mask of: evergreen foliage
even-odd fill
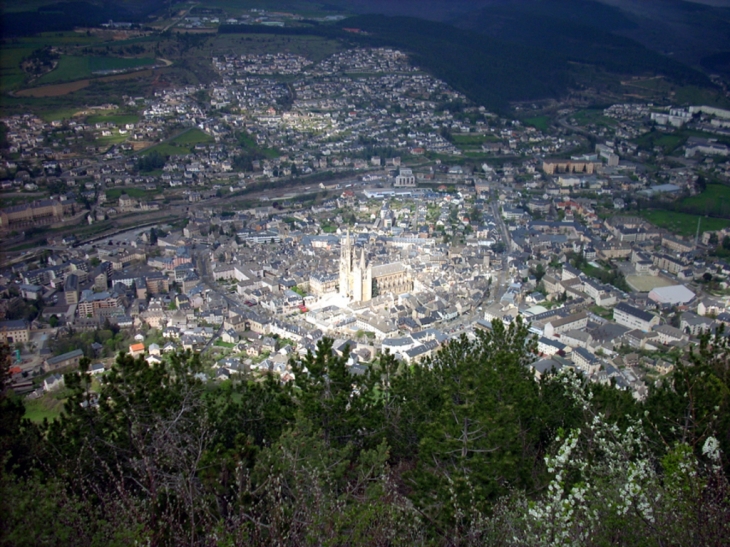
[[[35,424],[23,419],[23,403],[6,390],[0,397],[0,546],[9,545],[439,545],[721,545],[730,532],[730,490],[727,483],[730,418],[728,343],[723,333],[705,337],[686,365],[681,365],[642,402],[610,385],[592,384],[570,371],[535,379],[529,366],[535,359],[536,343],[519,320],[506,326],[496,320],[491,332],[478,332],[474,341],[462,336],[419,364],[407,366],[386,352],[362,375],[350,374],[348,349],[335,351],[332,340],[325,339],[299,363],[291,362],[295,380],[284,384],[271,374],[255,381],[247,378],[213,385],[205,381],[199,356],[179,353],[164,364],[151,365],[122,353],[98,387],[88,372],[89,360],[65,377],[68,394],[64,415],[52,423]],[[6,346],[2,358],[5,385],[9,350]]]

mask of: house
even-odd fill
[[[135,344],[131,344],[129,347],[129,353],[132,357],[136,357],[145,353],[145,347],[143,343],[137,343]]]
[[[646,332],[651,331],[653,327],[658,325],[660,321],[660,317],[634,307],[623,302],[618,304],[614,307],[613,314],[614,321],[618,324],[626,327],[630,329],[638,329]]]
[[[679,329],[668,325],[659,325],[654,329],[658,336],[658,340],[663,344],[668,344],[681,342],[688,339],[688,335]]]
[[[555,360],[547,358],[544,358],[534,362],[530,365],[534,372],[536,379],[539,380],[543,375],[552,370],[556,372],[560,371],[562,368],[562,364]]]
[[[162,363],[162,359],[156,355],[149,355],[145,359],[149,366],[150,365],[160,364]]]
[[[540,337],[538,340],[538,351],[541,355],[550,356],[554,355],[558,353],[564,353],[566,349],[566,345],[556,340],[544,337]]]
[[[572,354],[573,361],[578,368],[589,374],[596,373],[600,368],[600,363],[596,356],[584,348],[576,348]]]
[[[698,336],[706,332],[709,332],[713,330],[715,326],[715,322],[710,318],[702,317],[691,312],[684,312],[680,319],[680,329],[684,332],[693,336]]]
[[[224,343],[228,343],[233,344],[237,343],[239,339],[239,335],[233,328],[223,331],[221,335],[221,339]]]
[[[78,366],[80,360],[83,356],[83,352],[80,348],[64,354],[46,359],[46,366],[48,370],[53,370],[70,367]]]
[[[103,374],[106,370],[103,363],[96,363],[91,365],[89,372],[92,376],[97,376]]]
[[[52,374],[43,381],[43,387],[44,391],[49,392],[58,390],[65,386],[64,376],[60,374]]]
[[[552,337],[571,330],[580,330],[585,328],[588,323],[588,317],[586,311],[582,311],[563,317],[552,319],[544,326],[544,334],[546,338],[552,338]]]
[[[30,329],[28,321],[22,320],[8,320],[6,321],[0,321],[0,341],[4,344],[11,344],[19,342],[23,343],[28,342]]]

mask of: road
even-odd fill
[[[190,12],[197,4],[193,4],[185,11],[184,11],[180,17],[174,20],[164,28],[161,30],[161,34],[167,31],[181,22]]]
[[[200,274],[200,277],[204,284],[213,292],[222,297],[233,311],[240,314],[244,312],[241,303],[221,290],[211,275],[209,262],[203,257],[201,252],[197,251],[194,251],[195,266]]]

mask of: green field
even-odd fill
[[[638,146],[647,150],[653,150],[654,147],[662,147],[664,154],[670,154],[676,150],[686,142],[688,137],[685,133],[666,133],[658,131],[653,131],[644,134],[635,141]]]
[[[688,214],[669,211],[652,210],[650,211],[641,211],[640,216],[658,227],[663,228],[682,236],[691,237],[695,235],[697,230],[698,216]],[[700,233],[707,231],[716,231],[730,226],[730,219],[723,219],[702,217],[700,225]]]
[[[45,418],[50,421],[54,420],[60,416],[63,410],[63,400],[54,397],[50,395],[45,395],[39,399],[29,400],[25,400],[25,413],[24,417],[34,422],[42,422]]]
[[[704,191],[700,194],[683,199],[681,203],[684,206],[694,207],[700,210],[704,210],[711,213],[719,206],[723,204],[730,204],[730,187],[720,184],[709,184]]]
[[[39,85],[50,84],[78,80],[88,78],[96,75],[99,71],[121,70],[154,65],[156,60],[149,58],[131,58],[109,57],[87,56],[62,56],[56,69],[38,79],[35,83]]]
[[[20,68],[20,64],[23,58],[29,56],[36,48],[31,46],[19,45],[8,46],[4,44],[0,48],[0,92],[5,92],[21,85],[26,77],[25,72]]]
[[[458,133],[456,134],[452,134],[452,139],[455,145],[478,146],[489,141],[494,140],[493,137],[483,135],[475,134],[462,134]]]
[[[607,126],[615,125],[616,121],[603,115],[603,110],[593,109],[584,109],[576,112],[569,117],[574,118],[578,125],[584,126],[588,125]]]
[[[551,120],[548,116],[538,116],[524,119],[523,121],[525,125],[531,126],[542,131],[547,131]]]
[[[61,108],[47,111],[40,114],[41,119],[47,122],[56,121],[61,121],[65,119],[71,119],[78,111],[79,113],[79,108]]]
[[[21,60],[28,56],[35,50],[48,46],[62,46],[89,45],[100,41],[99,37],[72,32],[59,32],[57,33],[44,33],[36,36],[13,39],[12,43],[3,43],[0,48],[0,92],[4,92],[21,86],[28,76],[20,67]]]
[[[170,140],[169,143],[175,146],[193,146],[197,144],[201,144],[214,142],[214,139],[209,135],[197,128],[193,128],[185,132]]]
[[[137,123],[139,120],[139,116],[135,114],[111,114],[109,115],[97,115],[89,116],[86,120],[87,124],[106,123],[112,122],[118,126],[133,123]]]
[[[140,155],[145,155],[156,152],[164,156],[185,155],[192,153],[190,149],[197,144],[201,144],[214,142],[213,138],[197,128],[192,128],[169,140],[141,151]]]

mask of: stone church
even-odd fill
[[[397,295],[412,291],[413,283],[405,266],[401,262],[375,266],[366,260],[365,249],[361,250],[359,260],[348,230],[345,240],[341,245],[341,252],[339,270],[339,295],[349,298],[354,302],[366,302],[372,299],[374,291],[379,295],[387,293]]]

